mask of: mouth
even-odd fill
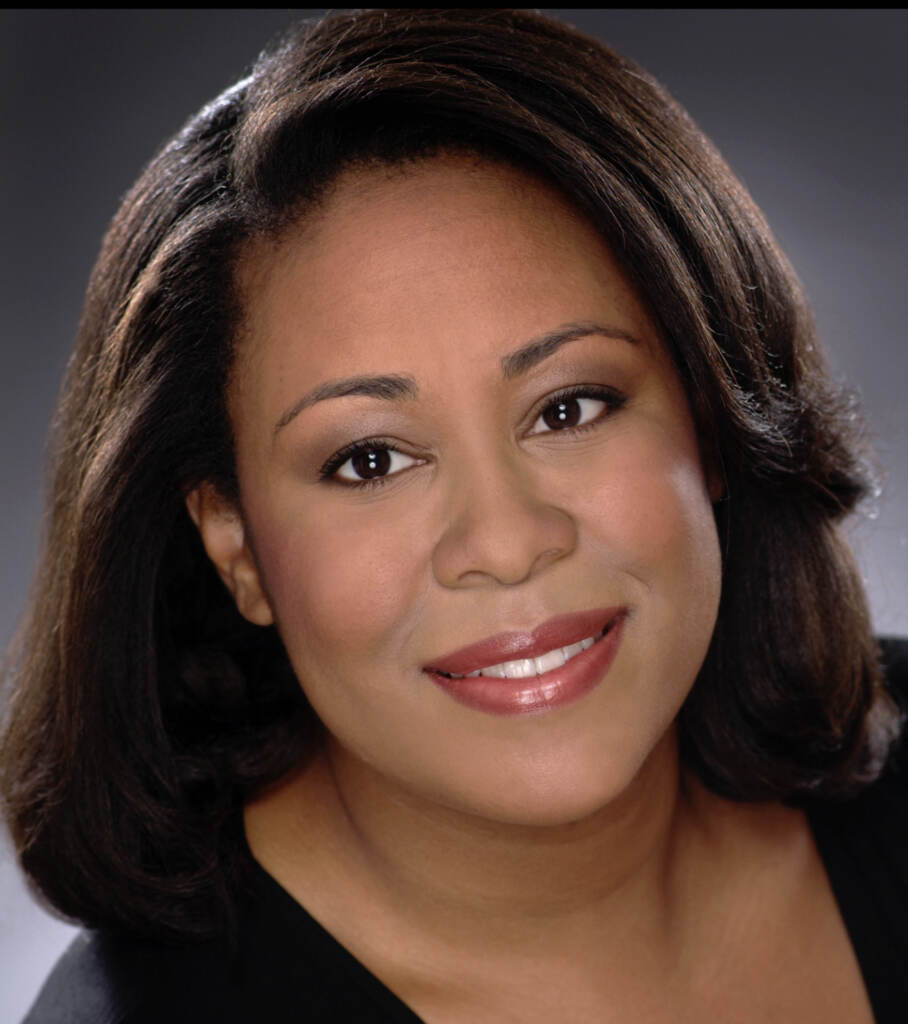
[[[596,688],[607,674],[619,648],[628,612],[622,607],[559,617],[528,633],[502,634],[459,651],[423,669],[438,688],[459,703],[484,713],[509,716],[548,712],[573,702]],[[519,657],[502,658],[502,652]]]
[[[557,647],[536,657],[515,659],[461,674],[445,672],[439,669],[429,669],[449,679],[475,678],[480,676],[503,679],[526,679],[545,674],[564,665],[602,639],[615,624],[613,619],[596,635],[562,647]]]
[[[544,674],[563,666],[601,640],[627,612],[620,607],[608,607],[553,617],[532,630],[498,634],[462,648],[435,660],[423,670],[446,678],[455,679],[481,676],[505,679],[525,679]]]

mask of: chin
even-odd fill
[[[590,759],[553,758],[551,763],[520,764],[510,773],[503,772],[497,777],[494,792],[475,793],[460,804],[460,809],[503,825],[543,828],[565,827],[582,823],[605,813],[610,814],[618,811],[626,799],[633,801],[633,795],[653,777],[667,778],[665,771],[651,772],[656,762],[675,755],[674,730],[670,729],[652,750],[612,750],[612,757],[604,757],[601,749]]]

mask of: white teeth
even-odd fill
[[[513,679],[520,679],[533,677],[560,667],[578,654],[592,646],[602,634],[598,634],[562,648],[557,648],[538,657],[527,659],[518,659],[490,666],[467,674],[466,678],[473,678],[479,676]],[[454,678],[464,678],[455,675]]]
[[[536,668],[536,674],[542,674],[555,668],[561,667],[567,659],[567,649],[558,648],[534,659],[533,658]]]
[[[533,659],[520,659],[504,663],[500,666],[504,671],[505,677],[515,679],[524,678],[536,674],[536,667]]]

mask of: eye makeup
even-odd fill
[[[357,440],[344,446],[329,457],[319,470],[319,479],[323,482],[345,487],[366,488],[380,486],[411,468],[425,463],[425,459],[402,452],[397,442],[379,436]],[[531,426],[543,419],[546,429],[527,432],[530,437],[551,434],[575,435],[595,428],[621,408],[628,397],[614,388],[596,385],[576,385],[547,396],[543,405],[534,411]],[[353,473],[360,474],[360,479],[339,476],[339,471],[349,462]],[[593,403],[601,403],[603,408],[597,414]]]
[[[426,461],[400,451],[399,442],[378,437],[361,439],[346,445],[330,456],[319,470],[319,479],[324,482],[349,487],[360,488],[381,485],[390,477],[397,475],[411,466],[394,468],[394,456],[398,456],[398,462],[402,459],[410,460],[414,466]],[[361,480],[355,480],[339,477],[337,472],[349,461],[354,472],[363,474]]]

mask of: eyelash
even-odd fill
[[[533,424],[550,408],[560,403],[576,398],[591,398],[604,402],[607,408],[592,421],[557,430],[550,429],[539,434],[556,433],[577,434],[596,427],[620,408],[626,402],[626,396],[612,388],[586,385],[578,385],[560,391],[549,397],[533,418]],[[319,469],[319,478],[324,482],[355,489],[369,489],[386,484],[398,474],[394,474],[355,481],[341,480],[335,477],[336,472],[351,458],[362,452],[379,451],[400,452],[393,443],[379,438],[367,438],[350,443],[333,454]]]

